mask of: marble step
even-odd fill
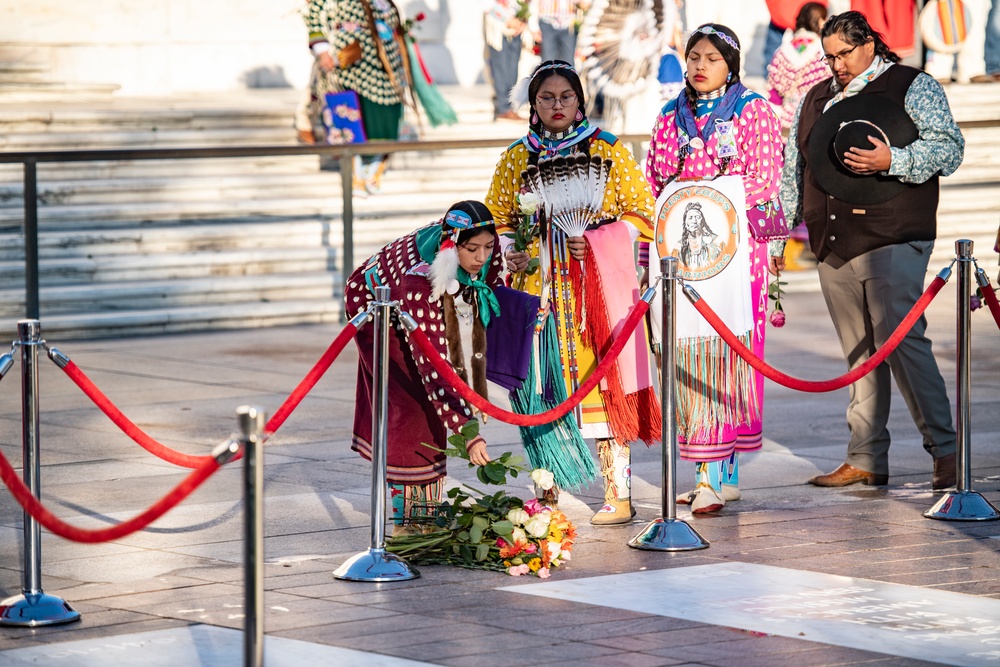
[[[147,310],[196,306],[208,304],[264,303],[288,300],[315,300],[319,302],[339,299],[342,289],[339,274],[328,272],[263,274],[239,276],[213,276],[180,280],[125,281],[108,284],[64,285],[41,288],[39,296],[43,312],[47,315],[87,312],[110,314],[136,310]],[[0,319],[22,317],[25,310],[24,289],[2,289],[0,293]]]
[[[63,341],[73,339],[113,338],[142,335],[172,334],[208,330],[233,330],[310,323],[336,323],[340,321],[342,306],[339,300],[294,299],[272,302],[247,302],[228,304],[206,304],[178,307],[141,309],[119,312],[95,312],[42,314],[40,320],[44,337],[49,344],[57,346]],[[0,330],[16,333],[17,318],[0,319]],[[336,333],[336,328],[331,328],[331,341]]]
[[[154,257],[141,255],[118,255],[49,258],[39,262],[39,280],[42,287],[123,281],[176,280],[222,276],[334,271],[334,260],[339,253],[334,247],[288,247],[277,253],[267,249],[221,250],[158,255]],[[25,267],[23,261],[0,261],[0,285],[12,289],[23,284]]]

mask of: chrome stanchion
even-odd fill
[[[259,407],[241,406],[237,410],[243,456],[244,488],[244,570],[245,574],[244,629],[244,667],[263,667],[264,642],[263,622],[264,618],[264,465],[262,453],[263,435],[266,418],[263,409]]]
[[[23,593],[0,602],[0,625],[35,627],[73,622],[80,619],[80,614],[61,598],[43,592],[41,584],[41,526],[26,510],[23,518],[24,532]],[[40,322],[34,318],[18,321],[22,368],[23,478],[26,485],[36,499],[40,499],[39,418],[38,381],[38,348],[45,344],[41,339]]]
[[[685,522],[676,518],[676,486],[677,430],[675,407],[676,377],[676,305],[677,257],[663,257],[661,261],[662,282],[662,330],[660,388],[662,419],[661,448],[662,482],[662,517],[652,521],[627,544],[631,547],[646,550],[669,551],[687,551],[707,548],[709,543]]]
[[[957,341],[956,432],[957,453],[956,458],[956,489],[945,493],[932,508],[923,513],[926,518],[955,521],[983,521],[1000,519],[1000,511],[976,491],[971,490],[971,375],[970,371],[971,343],[971,313],[970,309],[973,241],[965,239],[955,242],[958,267],[957,302]]]
[[[372,389],[372,457],[371,518],[371,540],[369,549],[351,557],[334,572],[335,578],[354,581],[380,582],[409,580],[419,576],[419,572],[403,560],[385,549],[385,534],[387,479],[388,369],[390,321],[390,310],[395,304],[390,301],[390,288],[381,286],[375,288],[373,335],[374,339],[372,365],[373,372]]]

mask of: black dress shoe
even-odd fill
[[[842,487],[859,483],[866,485],[884,486],[888,484],[888,474],[877,474],[861,470],[845,463],[830,473],[813,477],[807,483],[822,487]]]
[[[953,453],[933,460],[933,473],[932,490],[942,490],[956,485],[957,479],[956,453]]]

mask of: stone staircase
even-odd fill
[[[41,327],[48,339],[85,338],[328,321],[340,318],[343,234],[340,174],[322,169],[318,156],[52,164],[38,166]],[[258,90],[214,96],[190,96],[165,99],[96,98],[26,102],[0,94],[0,151],[143,147],[266,145],[294,144],[291,120],[298,93],[287,90]],[[500,148],[397,154],[379,195],[354,199],[355,264],[386,242],[437,217],[454,201],[485,195]],[[979,257],[990,256],[1000,210],[1000,127],[967,129],[966,161],[957,174],[943,181],[939,237],[931,271],[936,272],[952,258],[955,238],[973,238]],[[24,316],[23,196],[20,165],[0,165],[0,330],[14,336],[16,320]],[[424,130],[426,139],[515,138],[525,129],[520,123],[494,123],[486,88],[445,90],[460,116],[459,126]],[[961,121],[1000,118],[1000,86],[951,86],[952,105]],[[790,289],[814,289],[814,271],[790,276]]]
[[[322,170],[318,156],[52,164],[38,166],[39,234],[41,321],[47,337],[96,337],[326,321],[340,318],[343,237],[341,180],[338,172]],[[294,92],[271,90],[208,98],[94,101],[81,108],[0,103],[0,151],[104,148],[294,144],[291,116],[297,100]],[[500,149],[395,155],[380,195],[354,199],[355,264],[385,243],[439,216],[453,201],[483,196]],[[20,165],[0,165],[0,326],[15,332],[14,322],[24,314],[23,186]],[[426,129],[425,138],[479,138],[505,131],[512,140],[520,128],[517,124],[493,125],[487,97],[455,91],[451,96],[463,122],[462,128]]]

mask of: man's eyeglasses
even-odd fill
[[[824,59],[831,68],[837,61],[844,62],[848,56],[856,50],[862,44],[858,44],[851,48],[834,55],[825,55]]]
[[[554,108],[557,101],[564,108],[573,104],[577,101],[577,97],[575,93],[569,93],[557,98],[549,96],[540,96],[536,97],[536,104],[540,107],[547,110]]]

